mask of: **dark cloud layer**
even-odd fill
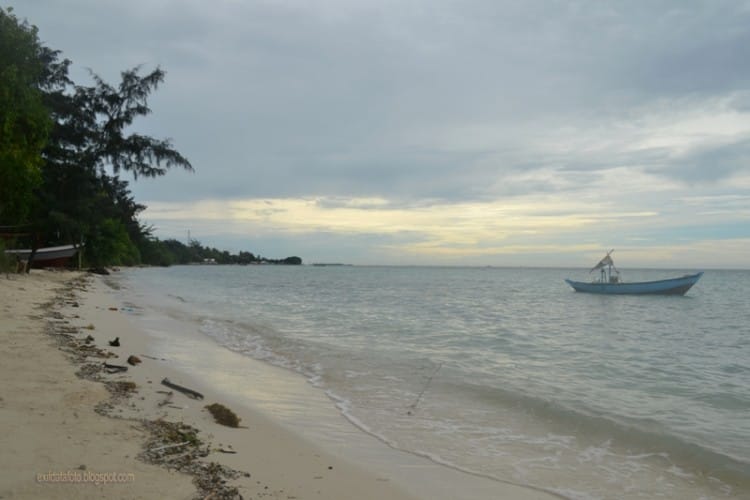
[[[193,161],[196,174],[170,173],[166,180],[140,180],[132,186],[137,199],[145,201],[322,197],[328,199],[381,198],[396,206],[442,203],[487,202],[529,195],[562,194],[585,198],[587,189],[597,190],[613,169],[631,169],[633,180],[641,174],[716,190],[716,182],[747,174],[750,127],[742,126],[742,114],[750,111],[750,7],[742,1],[439,1],[212,2],[169,0],[118,2],[93,0],[19,0],[12,2],[17,14],[39,26],[41,39],[74,61],[75,80],[84,81],[87,67],[113,81],[121,70],[142,63],[147,69],[160,64],[167,72],[166,84],[151,99],[154,115],[137,125],[144,132],[173,139],[176,147]],[[714,127],[708,120],[719,113],[727,118]],[[747,188],[740,187],[726,194],[747,196]]]

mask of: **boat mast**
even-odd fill
[[[615,250],[613,249],[608,251],[604,258],[600,260],[598,264],[589,271],[591,272],[599,268],[600,272],[600,281],[603,283],[609,283],[611,279],[611,273],[614,266],[613,260],[611,259],[610,254]]]

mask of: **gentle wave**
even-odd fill
[[[544,436],[525,436],[526,444],[545,447],[572,446],[572,438],[565,434],[575,429],[585,429],[589,439],[601,443],[582,450],[579,455],[580,462],[601,461],[607,458],[619,460],[621,468],[626,463],[629,474],[642,468],[637,462],[648,462],[669,471],[671,475],[690,480],[708,473],[718,483],[749,486],[750,464],[712,449],[670,434],[659,428],[658,423],[648,420],[629,420],[617,415],[601,415],[592,410],[572,409],[554,402],[519,392],[464,382],[460,384],[436,381],[432,390],[448,394],[460,394],[465,398],[475,399],[491,406],[517,408],[522,413],[546,422],[551,433]],[[307,343],[279,339],[284,345],[285,355],[270,347],[266,336],[272,327],[231,320],[201,319],[201,331],[229,349],[297,372],[306,377],[313,386],[323,389],[343,415],[357,427],[393,448],[427,458],[435,462],[467,473],[508,483],[530,486],[568,498],[580,500],[598,498],[573,489],[554,489],[539,487],[462,465],[431,451],[410,447],[381,429],[368,424],[366,418],[359,417],[351,400],[327,385],[319,364],[308,365],[291,353],[311,350]],[[393,398],[402,402],[396,406],[403,412],[411,406],[403,404],[419,395],[413,391],[408,391],[400,397]],[[630,447],[639,450],[637,454],[628,454],[628,450],[615,449],[612,443],[626,443]],[[346,377],[371,376],[370,372],[349,372]],[[436,366],[423,358],[430,369]],[[728,495],[732,488],[724,486]],[[527,472],[520,477],[529,477]],[[393,381],[399,380],[391,375]]]
[[[340,412],[356,426],[395,448],[410,451],[456,469],[516,484],[532,484],[569,498],[740,498],[750,491],[750,425],[746,419],[750,403],[748,352],[749,312],[736,308],[736,295],[724,295],[721,281],[734,275],[707,276],[687,298],[595,297],[548,288],[550,282],[569,273],[561,270],[387,269],[211,269],[173,269],[136,283],[173,294],[160,307],[172,314],[190,317],[203,333],[228,349],[300,373],[329,396]],[[730,288],[742,294],[744,281],[737,279]]]

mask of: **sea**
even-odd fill
[[[177,319],[219,349],[233,351],[249,361],[275,365],[299,378],[309,390],[323,394],[330,407],[358,432],[372,436],[389,447],[480,478],[533,486],[576,500],[613,499],[701,499],[750,498],[750,271],[709,270],[685,296],[605,296],[576,293],[563,282],[564,278],[589,280],[586,269],[467,267],[200,265],[125,270],[117,278],[123,301],[153,334],[165,339],[159,317]],[[694,269],[622,270],[626,281],[656,280],[698,271]],[[181,333],[173,327],[168,341],[178,343]]]

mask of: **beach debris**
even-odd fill
[[[204,498],[209,498],[212,500],[231,500],[242,499],[238,489],[227,485],[227,479],[234,479],[240,476],[240,472],[212,461],[207,464],[197,463],[202,465],[200,472],[195,475],[194,483],[200,492],[205,495]]]
[[[92,324],[90,324],[88,325],[82,328],[84,328],[90,330],[94,330],[95,328],[96,327]]]
[[[104,369],[109,373],[115,373],[126,372],[128,369],[128,367],[123,365],[118,365],[110,364],[105,362],[104,364],[103,362]]]
[[[409,406],[410,409],[407,411],[407,415],[412,415],[412,411],[415,410],[421,399],[428,388],[433,379],[437,374],[443,365],[442,361],[436,368],[433,372],[428,378],[423,388],[412,405]]]
[[[53,336],[58,342],[61,350],[70,354],[77,363],[84,363],[87,357],[92,356],[100,358],[105,358],[116,357],[116,354],[101,349],[92,344],[94,338],[90,335],[83,339],[76,338],[68,332],[78,333],[77,329],[72,328],[68,325],[55,322],[49,321],[47,325],[47,333]]]
[[[108,351],[105,351],[95,346],[85,342],[85,339],[83,344],[76,344],[75,347],[80,353],[89,356],[95,356],[101,358],[106,358],[115,357],[116,355]]]
[[[150,463],[161,465],[193,475],[193,481],[199,492],[199,498],[226,499],[236,500],[241,498],[238,489],[227,485],[227,481],[239,477],[242,473],[228,467],[212,462],[204,462],[199,459],[209,455],[209,446],[203,443],[199,438],[197,429],[184,423],[170,422],[161,419],[152,421],[144,421],[143,425],[149,432],[151,436],[138,458]]]
[[[108,310],[112,311],[116,311],[119,309],[116,307],[109,307]]]
[[[166,396],[163,400],[158,403],[159,408],[160,407],[171,404],[172,402],[173,392],[160,391],[156,391],[159,393],[163,393],[167,395]]]
[[[135,382],[129,381],[108,381],[104,383],[111,396],[109,401],[102,401],[95,406],[95,412],[106,415],[112,415],[113,410],[117,409],[119,413],[122,412],[122,402],[130,398],[137,389]]]
[[[200,393],[191,389],[179,385],[172,382],[167,378],[164,378],[161,382],[161,384],[171,388],[180,392],[184,394],[193,399],[200,399],[201,401],[205,397]]]
[[[103,367],[100,363],[88,363],[82,365],[76,373],[78,377],[89,380],[99,380],[101,371]]]
[[[110,273],[106,268],[102,267],[92,267],[88,269],[88,273],[103,275],[109,275]]]
[[[127,358],[127,362],[131,365],[134,366],[141,363],[142,362],[141,359],[134,355],[132,355]]]
[[[235,450],[231,449],[231,446],[230,446],[226,448],[220,447],[221,448],[216,448],[215,451],[227,454],[235,454],[238,452]]]
[[[214,403],[205,407],[212,415],[217,423],[226,426],[235,428],[239,427],[240,418],[230,409],[218,403]]]
[[[150,454],[155,452],[173,448],[182,447],[192,443],[191,441],[183,441],[185,442],[174,444],[164,445],[159,447],[147,450]]]
[[[136,383],[132,381],[110,381],[105,383],[105,384],[113,393],[118,394],[128,394],[136,391],[137,387]]]
[[[109,345],[111,346],[118,347],[120,346],[119,337],[117,337],[113,340],[109,341]]]
[[[134,403],[130,402],[126,407],[126,404],[138,389],[137,383],[130,381],[110,381],[103,382],[110,395],[109,399],[98,402],[94,407],[94,411],[99,414],[113,418],[126,418],[123,414],[123,409],[131,410],[138,407]]]
[[[173,404],[172,398],[174,393],[170,391],[169,392],[165,391],[157,391],[157,393],[165,394],[167,396],[163,400],[158,403],[159,407],[167,406],[168,408],[172,408],[182,410],[184,409],[184,407],[178,406]]]
[[[204,462],[200,459],[209,455],[209,446],[202,443],[198,436],[198,430],[183,423],[172,423],[161,420],[139,420],[138,428],[145,427],[151,436],[138,458],[146,462],[161,465],[171,470],[177,470],[191,475],[198,492],[198,498],[227,499],[237,500],[242,498],[237,488],[228,485],[228,481],[241,476],[250,477],[249,473],[237,471],[213,462]],[[86,359],[92,355],[102,357],[116,357],[117,355],[88,344],[95,341],[91,334],[85,339],[59,333],[83,333],[68,324],[64,316],[54,309],[63,305],[65,297],[59,294],[55,299],[45,305],[46,331],[79,368],[76,375],[89,380],[101,380],[102,372],[118,373],[127,371],[128,367],[99,362],[93,363]],[[138,388],[133,381],[109,381],[104,383],[111,396],[108,400],[98,402],[93,408],[96,413],[113,418],[126,418],[123,414],[124,402],[128,400]],[[84,291],[92,278],[84,276],[70,281],[74,289]],[[202,394],[177,385],[191,397],[202,400]],[[79,470],[87,470],[86,465],[78,465]],[[0,407],[4,403],[0,397]],[[78,419],[77,412],[72,413]],[[133,407],[133,402],[127,408]]]

